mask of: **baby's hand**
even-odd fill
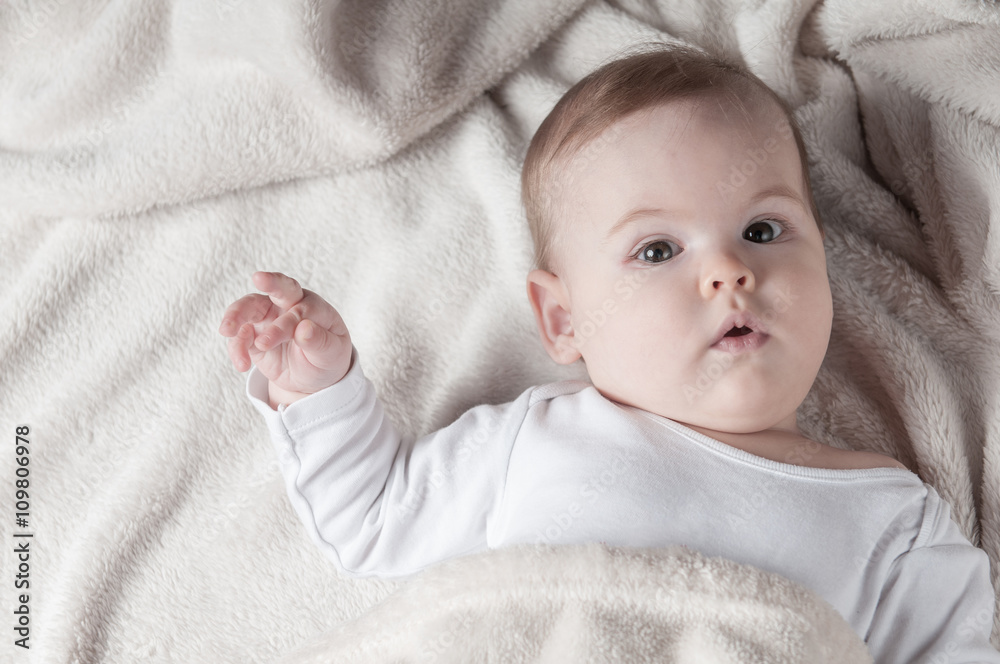
[[[302,289],[297,281],[283,274],[257,271],[252,277],[255,286],[266,294],[250,294],[239,299],[226,309],[218,332],[229,338],[228,353],[236,370],[247,371],[253,363],[269,381],[270,404],[273,409],[280,403],[288,404],[340,381],[350,368],[352,344],[346,325],[337,311],[328,303],[312,291]]]

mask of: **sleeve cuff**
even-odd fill
[[[247,376],[246,393],[252,404],[263,417],[272,433],[284,438],[291,432],[324,418],[354,399],[362,389],[366,380],[360,365],[360,359],[356,348],[352,346],[351,365],[347,374],[335,384],[301,399],[287,406],[280,403],[276,411],[269,406],[268,391],[268,380],[254,365]]]

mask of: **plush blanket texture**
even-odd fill
[[[18,662],[270,662],[358,628],[354,620],[398,588],[402,594],[373,610],[396,611],[417,591],[395,582],[344,579],[312,545],[291,512],[263,424],[253,411],[216,330],[226,305],[253,288],[248,276],[257,269],[285,271],[332,302],[342,313],[389,414],[400,429],[418,434],[445,425],[473,404],[508,401],[531,384],[584,375],[582,367],[557,368],[541,349],[524,292],[532,247],[519,202],[519,165],[531,134],[564,90],[595,67],[637,42],[680,40],[740,59],[792,104],[804,130],[817,202],[823,215],[836,318],[828,357],[799,415],[802,430],[822,443],[895,455],[939,491],[968,538],[991,556],[994,587],[1000,578],[1000,6],[981,0],[793,0],[678,2],[650,0],[339,0],[16,0],[0,4],[0,426],[9,444],[1,456],[4,637],[0,652]],[[14,535],[31,532],[30,651],[13,647]],[[15,430],[29,427],[30,506],[27,527],[15,523]],[[613,573],[620,558],[594,556],[586,563]],[[429,575],[472,574],[478,562]]]
[[[873,661],[863,642],[828,602],[787,578],[720,558],[710,558],[680,546],[654,550],[618,549],[595,544],[556,548],[540,545],[519,546],[461,558],[427,571],[364,615],[312,639],[281,660],[282,664],[435,662],[439,664],[486,662],[561,664],[568,662],[684,662],[694,664],[869,664]]]

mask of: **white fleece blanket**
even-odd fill
[[[835,318],[829,355],[799,416],[804,431],[823,443],[895,455],[939,491],[967,536],[991,556],[994,587],[1000,582],[1000,7],[970,0],[712,2],[524,0],[286,0],[22,0],[0,4],[0,431],[9,443],[0,455],[3,636],[0,652],[18,662],[271,662],[332,634],[404,584],[342,578],[312,545],[290,509],[265,429],[243,395],[244,381],[229,365],[217,327],[226,305],[251,289],[253,270],[283,270],[332,301],[344,315],[370,375],[398,427],[417,434],[445,425],[473,404],[507,401],[532,384],[582,375],[582,368],[553,366],[539,344],[523,289],[532,249],[517,196],[520,161],[532,132],[567,86],[632,43],[675,38],[739,57],[792,104],[804,129],[817,201],[824,217]],[[30,531],[30,651],[13,646],[15,543]],[[30,485],[23,510],[14,500],[16,426],[28,426]]]
[[[873,661],[864,644],[832,606],[806,588],[783,577],[721,558],[710,558],[681,546],[647,550],[611,548],[598,543],[560,548],[524,545],[457,559],[428,570],[362,616],[314,638],[280,660],[284,664],[435,662],[441,664],[484,662],[559,664],[570,662],[625,662],[632,664],[683,662],[694,664],[859,664]]]

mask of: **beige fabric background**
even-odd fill
[[[32,650],[16,662],[270,661],[372,606],[398,586],[379,580],[346,580],[312,547],[288,505],[264,427],[245,398],[216,329],[226,304],[253,288],[248,277],[256,269],[286,271],[337,305],[347,322],[370,375],[399,428],[416,433],[442,426],[475,403],[508,401],[530,384],[581,374],[552,365],[537,340],[523,288],[532,250],[517,196],[520,159],[534,129],[568,85],[628,45],[651,39],[681,39],[740,58],[795,106],[808,144],[815,193],[824,218],[836,314],[829,356],[800,414],[803,429],[825,443],[893,454],[941,492],[967,536],[991,555],[995,587],[1000,559],[1000,73],[1000,12],[994,2],[853,0],[736,2],[411,0],[407,1],[121,0],[61,3],[54,0],[0,4],[0,431],[12,438],[15,425],[31,426]],[[13,540],[13,503],[4,497],[0,525],[4,546]],[[0,478],[13,478],[13,453],[0,454]],[[13,588],[3,583],[0,603],[13,607]]]

